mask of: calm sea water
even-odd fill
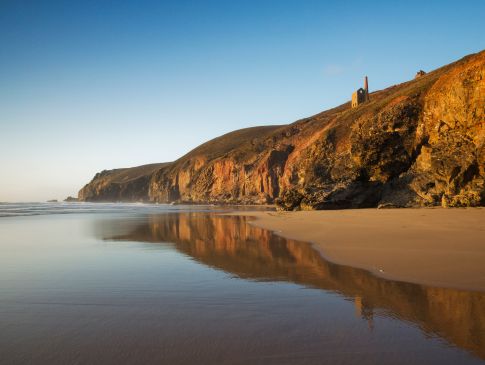
[[[247,218],[221,215],[222,208],[125,204],[0,204],[0,364],[11,364],[481,364],[485,358],[485,293],[424,286],[379,279],[365,271],[327,262],[307,243],[284,239],[270,232],[250,225]]]

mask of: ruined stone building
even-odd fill
[[[352,95],[352,99],[351,104],[352,108],[356,107],[361,104],[369,100],[368,82],[368,78],[369,77],[365,76],[364,81],[364,88],[360,88],[355,91]]]
[[[416,79],[420,77],[425,75],[426,73],[425,71],[421,70],[420,70],[416,73],[415,78]]]

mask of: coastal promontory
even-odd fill
[[[284,210],[360,208],[366,207],[479,206],[485,203],[485,50],[402,83],[377,92],[370,92],[366,101],[352,108],[351,101],[337,107],[287,125],[248,128],[229,133],[205,143],[173,162],[106,171],[96,174],[92,181],[80,190],[78,197],[80,201],[122,201],[260,204],[275,203]]]

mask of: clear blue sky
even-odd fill
[[[232,130],[257,125],[288,123],[348,101],[353,89],[361,85],[363,76],[368,74],[371,91],[412,78],[418,69],[430,70],[485,48],[485,1],[285,1],[281,0],[237,1],[114,1],[90,0],[40,1],[0,0],[0,201],[40,201],[73,195],[100,170],[174,160],[202,142]]]

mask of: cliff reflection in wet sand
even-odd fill
[[[147,217],[147,221],[136,221],[132,227],[125,227],[126,233],[122,235],[113,235],[108,232],[119,232],[121,228],[103,224],[100,234],[107,240],[123,240],[147,242],[165,242],[174,243],[176,249],[211,267],[225,271],[246,279],[265,281],[286,281],[339,293],[354,302],[358,314],[369,321],[369,325],[373,326],[374,315],[391,317],[415,323],[427,335],[437,335],[447,340],[450,344],[468,350],[485,360],[485,293],[430,287],[381,279],[363,270],[326,262],[310,244],[282,238],[271,232],[248,224],[246,217],[231,216],[203,213],[180,213]],[[116,225],[115,221],[109,223]]]

